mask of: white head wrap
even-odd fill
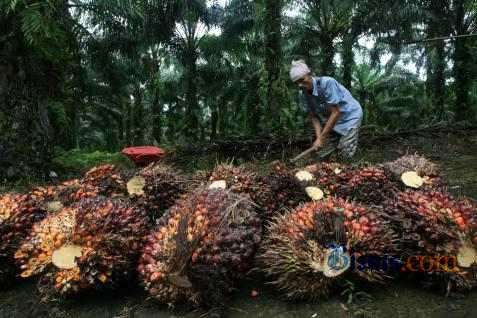
[[[292,65],[290,71],[290,77],[293,82],[297,81],[298,80],[308,74],[312,72],[311,71],[307,65],[303,60],[298,60],[296,61],[292,61]]]

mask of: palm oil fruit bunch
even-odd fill
[[[230,190],[233,192],[241,194],[247,194],[249,195],[255,191],[256,187],[256,181],[257,177],[256,174],[250,171],[243,166],[236,166],[232,164],[221,164],[217,166],[211,171],[208,177],[208,181],[217,186],[221,188],[220,184],[225,185],[225,188]]]
[[[446,208],[446,211],[453,221],[458,226],[460,233],[461,244],[456,258],[459,269],[459,275],[451,276],[449,288],[460,290],[468,290],[477,287],[477,203],[469,199],[465,198],[458,200],[452,200],[452,197],[447,197],[450,208]]]
[[[271,165],[271,171],[265,176],[260,178],[260,184],[262,185],[255,195],[255,201],[263,211],[265,220],[268,220],[278,213],[292,209],[299,205],[300,203],[310,201],[310,200],[304,188],[309,180],[307,180],[308,174],[304,179],[283,163],[275,160]]]
[[[445,193],[434,191],[421,191],[407,190],[398,194],[395,200],[391,200],[385,206],[386,211],[393,220],[391,227],[399,231],[399,240],[401,255],[405,264],[404,270],[410,272],[428,273],[431,280],[446,282],[448,290],[453,289],[467,289],[475,286],[475,271],[477,263],[475,244],[472,244],[472,229],[475,222],[475,208],[464,201],[457,201]]]
[[[77,179],[66,181],[58,185],[54,185],[45,187],[38,187],[34,189],[30,192],[32,199],[36,201],[39,206],[47,211],[52,213],[57,212],[65,206],[67,206],[73,203],[77,200],[77,194],[81,187],[81,182]]]
[[[15,273],[14,262],[14,254],[21,242],[28,234],[34,223],[43,219],[46,215],[47,211],[41,207],[41,198],[36,194],[20,194],[8,193],[0,196],[0,283],[9,281]]]
[[[384,163],[383,168],[389,171],[395,180],[401,182],[408,187],[415,188],[420,188],[424,190],[443,190],[444,185],[438,165],[432,162],[426,158],[416,154],[412,155],[406,155],[390,162]]]
[[[171,166],[160,163],[152,163],[145,167],[127,182],[127,188],[129,195],[138,205],[143,207],[147,212],[151,220],[154,222],[183,195],[188,192],[191,186],[188,179],[178,170]]]
[[[80,186],[74,196],[74,200],[78,201],[83,198],[94,198],[99,196],[114,197],[123,197],[126,193],[126,186],[125,182],[121,176],[121,173],[118,168],[111,164],[108,164],[95,167],[86,172],[82,179],[80,181]]]
[[[256,204],[261,217],[266,219],[269,215],[279,209],[280,198],[277,199],[276,193],[270,183],[270,179],[262,178],[244,166],[235,166],[231,164],[221,164],[208,174],[207,178],[210,188],[226,189],[238,194],[244,195],[251,199]],[[278,197],[282,195],[280,193]]]
[[[458,247],[458,226],[452,222],[452,216],[448,214],[453,214],[451,207],[451,201],[447,195],[439,192],[432,192],[428,193],[421,191],[408,190],[403,192],[399,192],[395,199],[390,199],[384,206],[386,211],[393,219],[395,223],[393,225],[400,230],[401,238],[400,242],[403,256],[411,256],[417,253],[423,253],[427,255],[438,254],[453,254]]]
[[[144,211],[123,200],[99,197],[84,199],[35,224],[30,235],[23,242],[15,254],[16,261],[21,270],[21,277],[39,276],[39,286],[40,292],[46,295],[54,294],[64,296],[74,295],[82,291],[112,288],[130,278],[135,272],[135,267],[142,245],[142,238],[147,234],[147,219]]]
[[[330,195],[335,193],[339,185],[345,181],[347,174],[351,167],[347,165],[335,162],[322,162],[306,166],[303,170],[308,172],[312,174],[316,180],[315,184],[327,195]]]
[[[351,169],[342,177],[344,181],[336,188],[336,195],[342,197],[360,202],[364,204],[379,205],[383,204],[387,199],[393,197],[398,192],[398,188],[384,169],[374,166],[368,166]]]
[[[324,200],[306,203],[284,215],[278,216],[271,222],[258,254],[257,259],[258,266],[266,276],[270,284],[274,286],[289,299],[314,299],[326,296],[343,281],[354,278],[372,282],[384,282],[387,277],[387,269],[366,267],[365,257],[383,257],[394,251],[394,234],[386,228],[387,221],[381,211],[346,201],[340,198],[329,197]],[[356,266],[356,261],[359,257],[362,267]]]
[[[236,281],[242,278],[251,267],[255,251],[261,239],[261,222],[247,197],[222,189],[199,190],[178,201],[159,221],[157,227],[147,239],[139,263],[138,270],[146,290],[156,299],[163,303],[175,303],[188,302],[196,305],[213,306],[223,302],[216,298],[227,295]]]

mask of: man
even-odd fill
[[[297,84],[303,93],[307,110],[315,131],[316,137],[313,147],[317,150],[321,149],[319,155],[322,159],[338,149],[340,155],[346,159],[352,158],[357,150],[359,131],[361,125],[363,114],[362,109],[358,101],[354,99],[348,90],[333,78],[324,76],[320,77],[312,76],[311,71],[304,61],[301,60],[297,61],[293,61],[290,71],[290,79]]]

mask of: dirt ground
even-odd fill
[[[292,303],[281,300],[276,293],[256,282],[248,281],[233,296],[227,313],[227,317],[264,317],[268,318],[283,317],[429,317],[477,317],[477,291],[463,295],[453,294],[447,298],[438,292],[425,289],[418,285],[408,281],[404,282],[398,281],[384,288],[360,289],[370,295],[371,300],[359,300],[353,304],[347,304],[345,296],[336,295],[329,299],[314,303]],[[91,317],[95,318],[106,317],[116,318],[177,317],[200,317],[205,313],[198,311],[192,311],[187,308],[177,308],[173,309],[158,305],[147,298],[140,288],[135,287],[108,294],[84,296],[76,300],[48,303],[42,303],[37,294],[34,283],[22,282],[4,291],[0,291],[0,317]],[[462,195],[477,199],[477,130],[454,133],[440,133],[376,139],[363,141],[357,160],[376,162],[395,158],[407,152],[420,152],[441,165],[443,172],[449,182],[451,191],[457,196]],[[253,298],[249,295],[253,288],[259,291],[258,297]],[[203,164],[192,160],[189,164]]]

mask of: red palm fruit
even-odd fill
[[[454,258],[456,264],[452,267],[452,271],[442,270],[446,264],[424,264],[425,268],[432,268],[431,275],[424,275],[433,284],[437,282],[445,282],[447,290],[456,289],[469,289],[476,286],[475,271],[477,267],[475,262],[476,246],[472,242],[476,208],[467,201],[456,201],[448,193],[435,191],[414,191],[408,190],[399,193],[395,199],[388,201],[385,205],[386,212],[393,218],[391,226],[400,232],[400,248],[404,259],[411,256],[422,255],[430,257],[442,256]],[[410,264],[413,268],[418,268],[418,264]],[[472,260],[467,259],[470,255]]]
[[[147,230],[147,222],[145,212],[123,200],[114,200],[99,197],[84,199],[75,204],[47,217],[42,221],[35,224],[30,234],[23,242],[15,254],[16,261],[21,270],[21,277],[40,276],[40,292],[47,294],[72,295],[85,290],[111,288],[127,279],[133,274],[142,244],[142,240]]]
[[[257,255],[257,261],[260,269],[266,276],[269,282],[291,299],[313,299],[328,295],[332,289],[336,287],[345,279],[359,278],[366,281],[383,282],[387,276],[386,269],[380,269],[360,268],[351,266],[352,256],[363,256],[384,257],[394,251],[394,234],[385,227],[387,221],[379,210],[373,209],[348,202],[342,199],[330,197],[322,201],[302,204],[294,210],[282,216],[275,217],[269,226],[267,234]],[[329,267],[339,262],[329,262],[336,249],[343,248],[342,254],[338,254],[342,267]],[[361,222],[371,229],[363,232]],[[346,216],[344,211],[350,212]]]
[[[148,237],[139,263],[138,270],[141,279],[147,291],[160,302],[167,303],[189,302],[204,305],[213,305],[222,302],[216,296],[227,294],[235,281],[243,277],[251,265],[255,250],[260,240],[261,223],[253,209],[253,204],[245,197],[226,190],[218,189],[211,190],[199,190],[186,196],[175,204],[163,217],[159,219],[157,228]]]

